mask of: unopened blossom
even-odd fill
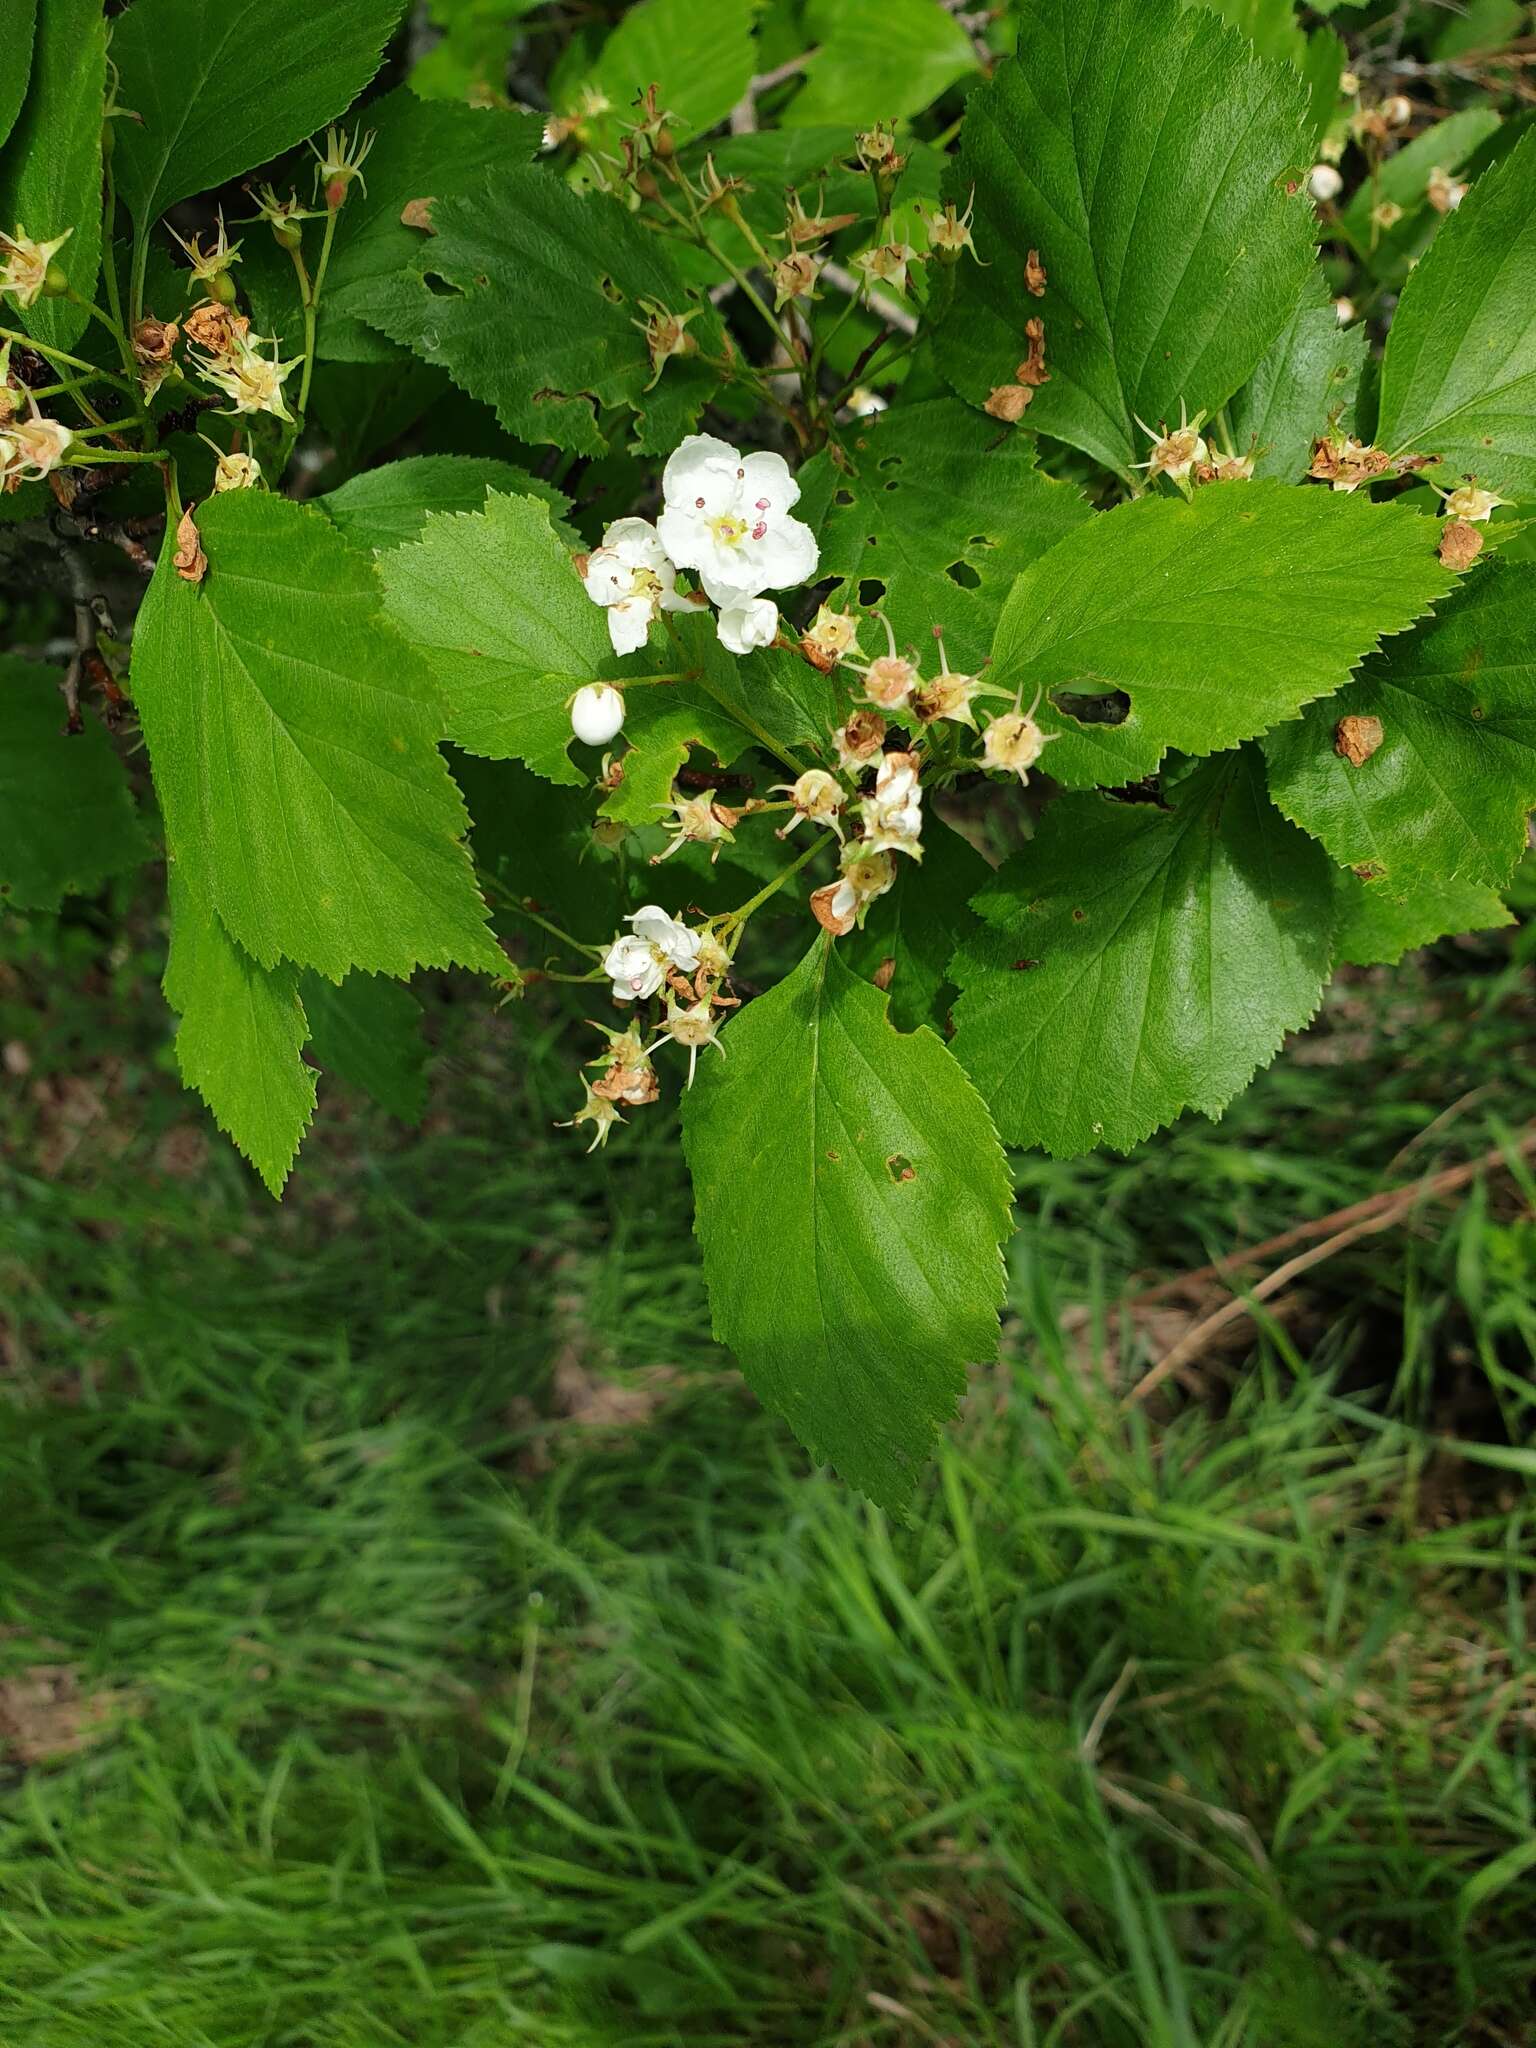
[[[317,159],[316,191],[323,194],[327,210],[333,213],[344,203],[351,184],[356,181],[366,197],[366,185],[361,168],[376,139],[374,131],[355,130],[350,138],[337,125],[328,126],[324,151],[312,141],[308,144]]]
[[[890,620],[882,615],[888,643],[888,651],[865,666],[850,664],[863,679],[866,694],[871,702],[887,710],[900,708],[908,702],[920,681],[918,668],[912,661],[898,654]]]
[[[1337,320],[1341,326],[1350,324],[1356,318],[1356,307],[1354,301],[1346,295],[1342,295],[1334,300],[1334,308]]]
[[[887,729],[885,720],[872,710],[859,710],[834,735],[839,767],[845,774],[857,775],[878,759],[882,751]]]
[[[718,1031],[724,1019],[715,1015],[707,995],[691,1005],[681,1005],[670,991],[666,1003],[666,1012],[659,1026],[661,1032],[689,1049],[689,1065],[685,1087],[692,1088],[699,1050],[712,1045],[724,1058],[725,1049],[718,1040]]]
[[[72,430],[63,423],[43,416],[32,401],[30,416],[13,418],[0,435],[0,476],[7,490],[14,490],[21,482],[41,480],[63,463],[74,437]]]
[[[625,713],[623,693],[606,682],[585,685],[574,694],[569,707],[573,732],[576,738],[589,745],[604,746],[622,730]]]
[[[47,287],[50,267],[56,254],[70,238],[74,229],[66,229],[62,235],[47,241],[33,240],[18,223],[14,235],[0,234],[0,295],[9,295],[20,308],[30,308]]]
[[[1326,162],[1319,162],[1312,167],[1307,174],[1305,181],[1307,191],[1312,198],[1321,202],[1330,202],[1338,198],[1343,188],[1343,177],[1335,166]]]
[[[1429,204],[1437,211],[1444,214],[1457,209],[1465,197],[1469,187],[1466,182],[1454,180],[1441,166],[1434,166],[1429,173],[1426,186],[1426,196]]]
[[[865,251],[854,259],[853,267],[863,273],[867,285],[884,284],[903,294],[907,289],[909,267],[922,259],[918,251],[904,241],[893,241]]]
[[[591,1122],[595,1128],[591,1143],[587,1148],[589,1154],[607,1143],[613,1124],[625,1122],[613,1102],[597,1094],[588,1082],[585,1101],[572,1118],[556,1124],[558,1128],[575,1128],[585,1122]]]
[[[983,766],[990,769],[1016,773],[1022,783],[1027,781],[1029,771],[1039,760],[1047,744],[1062,735],[1045,733],[1036,722],[1033,714],[1015,710],[992,720],[983,734]]]
[[[843,848],[840,880],[811,892],[810,905],[819,923],[835,936],[842,936],[862,922],[869,905],[894,886],[897,865],[891,852],[873,849],[861,840]]]
[[[675,796],[658,808],[664,815],[665,827],[675,834],[661,853],[653,857],[652,865],[664,860],[688,842],[711,845],[711,863],[717,860],[722,845],[734,839],[734,827],[740,818],[740,812],[718,803],[716,789],[708,789],[690,798]]]
[[[262,473],[258,460],[248,453],[240,452],[219,453],[214,473],[213,490],[215,494],[258,487],[262,482]]]
[[[820,265],[815,257],[802,251],[790,253],[773,266],[770,273],[775,289],[775,310],[780,310],[786,303],[803,300],[808,303],[819,297],[815,289],[820,272]]]
[[[1474,482],[1469,481],[1442,495],[1445,513],[1450,517],[1476,524],[1487,521],[1494,509],[1512,502],[1496,493],[1476,486]]]
[[[675,591],[676,569],[654,526],[644,519],[628,517],[608,525],[601,544],[586,559],[583,581],[589,598],[607,609],[610,640],[617,655],[633,653],[645,644],[652,622],[662,611],[688,609],[687,600]]]
[[[1136,416],[1136,422],[1153,443],[1149,459],[1132,467],[1147,470],[1149,481],[1165,475],[1175,482],[1183,483],[1195,467],[1208,461],[1210,452],[1199,430],[1204,415],[1197,415],[1194,422],[1188,421],[1182,403],[1180,425],[1176,431],[1159,433]]]
[[[972,196],[963,213],[959,213],[952,202],[946,203],[940,212],[929,217],[927,225],[930,249],[941,264],[956,264],[965,252],[977,257],[971,230],[974,208],[974,188]]]
[[[615,1001],[645,1000],[664,986],[669,968],[690,976],[700,965],[699,937],[656,905],[648,905],[627,917],[634,930],[615,939],[604,958],[603,968],[612,981]]]
[[[241,242],[230,243],[221,209],[219,210],[215,232],[205,248],[200,236],[184,238],[166,223],[171,236],[187,256],[191,266],[187,279],[187,289],[189,296],[194,287],[201,286],[206,294],[212,295],[231,267],[240,260]]]
[[[857,638],[858,622],[851,614],[837,611],[823,603],[819,607],[810,627],[802,634],[800,644],[802,652],[810,662],[824,673],[828,673],[847,656],[859,654]]]
[[[1404,127],[1413,119],[1413,103],[1406,95],[1396,94],[1383,101],[1381,108],[1382,115],[1390,127]]]
[[[940,672],[931,682],[923,683],[912,695],[912,708],[924,722],[944,719],[975,728],[974,701],[984,688],[978,677],[950,669],[941,633],[937,634]]]
[[[778,611],[772,599],[745,596],[728,603],[721,602],[717,618],[717,637],[726,650],[738,656],[772,645],[778,633]]]
[[[689,322],[698,317],[702,309],[694,308],[679,314],[671,312],[655,300],[641,300],[640,305],[645,318],[631,321],[644,335],[652,369],[651,381],[646,390],[654,388],[668,360],[697,352],[697,341],[686,331]]]
[[[919,784],[920,760],[916,753],[892,751],[881,756],[874,792],[860,806],[867,846],[873,851],[900,852],[921,860],[922,801]]]
[[[688,436],[668,460],[663,475],[664,508],[656,524],[661,542],[674,564],[697,571],[708,598],[722,608],[739,607],[744,599],[806,581],[816,570],[820,552],[810,528],[790,514],[801,493],[782,456],[770,452],[742,453],[711,434]]]
[[[793,784],[774,785],[774,793],[788,793],[795,814],[777,835],[782,838],[793,832],[802,820],[828,825],[842,838],[842,828],[838,818],[846,799],[842,788],[828,771],[815,767],[802,773]]]
[[[292,421],[282,390],[283,381],[297,364],[298,357],[282,363],[277,358],[277,338],[237,335],[228,353],[219,357],[197,356],[196,367],[201,376],[231,400],[230,410],[236,413],[268,412],[287,423]],[[260,349],[264,339],[273,348],[271,357],[264,356]]]

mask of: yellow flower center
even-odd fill
[[[741,517],[730,514],[722,514],[709,521],[710,528],[719,544],[729,548],[737,547],[749,532],[747,522]]]

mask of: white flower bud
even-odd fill
[[[1324,202],[1331,202],[1338,197],[1343,187],[1343,179],[1339,171],[1331,163],[1319,162],[1312,167],[1305,180],[1307,191],[1313,199]]]
[[[571,702],[570,711],[573,732],[577,738],[590,745],[599,746],[610,742],[622,729],[625,713],[624,700],[621,692],[607,684],[589,684],[578,691]]]

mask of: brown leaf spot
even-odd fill
[[[431,234],[436,232],[431,215],[434,197],[428,196],[408,200],[401,211],[400,220],[403,225]]]
[[[885,1162],[892,1181],[898,1184],[912,1181],[917,1177],[915,1168],[910,1160],[904,1155],[896,1153],[889,1156]]]

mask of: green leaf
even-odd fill
[[[1499,114],[1488,106],[1473,106],[1432,125],[1380,162],[1376,177],[1364,179],[1339,214],[1338,229],[1364,259],[1372,276],[1400,283],[1440,225],[1440,216],[1428,205],[1427,180],[1433,167],[1454,173],[1501,125]],[[1402,218],[1387,229],[1374,225],[1371,216],[1377,204],[1388,201],[1402,209]]]
[[[1506,884],[1525,844],[1525,816],[1536,804],[1536,566],[1491,560],[1479,567],[1429,624],[1367,665],[1362,675],[1326,707],[1316,707],[1266,740],[1274,798],[1286,815],[1318,838],[1340,865],[1376,869],[1395,896],[1455,880],[1499,889]],[[1357,768],[1335,751],[1336,722],[1345,715],[1380,719],[1383,735],[1379,747]]]
[[[1516,920],[1496,891],[1477,883],[1458,881],[1425,884],[1406,899],[1395,898],[1385,880],[1364,882],[1346,869],[1335,874],[1339,908],[1338,961],[1360,966],[1397,963],[1407,952],[1426,946],[1442,936],[1511,926]]]
[[[1182,10],[1177,0],[1024,0],[1016,56],[971,96],[947,192],[962,207],[975,191],[975,242],[987,268],[965,260],[941,341],[941,367],[962,395],[975,402],[1015,378],[1027,318],[1043,318],[1049,382],[1036,389],[1027,422],[1123,473],[1147,451],[1133,414],[1153,425],[1219,407],[1245,381],[1293,312],[1313,259],[1314,220],[1305,193],[1285,191],[1311,155],[1307,90],[1292,67],[1257,59],[1244,39],[1200,6]],[[1049,282],[1038,300],[1020,288],[1029,249],[1038,249]]]
[[[514,33],[512,23],[541,6],[544,0],[429,0],[428,20],[445,33],[414,59],[410,73],[411,88],[425,97],[478,100],[504,93]]]
[[[0,145],[9,136],[26,94],[33,56],[37,0],[10,0],[4,34],[0,39]]]
[[[403,225],[401,212],[409,201],[479,192],[486,172],[497,164],[529,160],[539,146],[543,126],[539,115],[421,100],[403,86],[368,105],[360,126],[375,137],[363,167],[363,183],[352,185],[338,226],[317,322],[316,349],[320,357],[370,363],[394,359],[400,350],[349,310],[353,297],[364,296],[374,281],[404,272],[424,247],[425,231]],[[262,333],[293,334],[299,329],[297,287],[291,260],[263,228],[248,236],[240,273]],[[313,160],[305,156],[304,184]]]
[[[1332,126],[1341,108],[1340,79],[1350,63],[1348,50],[1336,32],[1328,27],[1322,26],[1312,30],[1306,37],[1306,48],[1301,67],[1309,94],[1312,140],[1319,145]]]
[[[352,545],[366,552],[384,552],[420,538],[430,514],[482,511],[489,492],[510,493],[544,502],[557,517],[570,508],[566,494],[508,462],[488,457],[435,455],[410,457],[356,475],[336,489],[312,501]]]
[[[869,908],[864,927],[840,943],[843,957],[856,971],[872,979],[887,961],[892,965],[884,985],[889,991],[891,1021],[904,1032],[924,1024],[943,1026],[951,987],[950,962],[957,949],[976,929],[977,919],[968,902],[991,877],[988,863],[963,836],[932,815],[924,821],[921,862],[901,858],[894,886]]]
[[[1072,787],[1126,782],[1152,773],[1168,747],[1199,755],[1225,749],[1295,715],[1303,703],[1336,690],[1383,635],[1402,631],[1454,583],[1435,555],[1439,527],[1419,514],[1348,495],[1265,482],[1202,485],[1189,501],[1162,495],[1116,506],[1068,536],[1020,577],[1004,608],[994,646],[991,680],[1040,703],[1040,724],[1065,736],[1049,748],[1043,766]],[[1130,698],[1122,723],[1101,722],[1116,711],[1115,690]]]
[[[1296,20],[1293,0],[1185,0],[1185,5],[1206,5],[1249,38],[1258,56],[1286,61],[1301,70],[1306,56],[1306,39]]]
[[[107,29],[99,0],[39,0],[28,93],[0,159],[0,223],[8,231],[19,223],[37,240],[50,240],[72,228],[72,236],[55,257],[75,291],[88,301],[94,294],[101,261],[102,207],[101,143],[105,92]],[[68,349],[83,335],[88,317],[84,309],[59,298],[41,298],[28,310],[13,309],[27,330],[45,344]]]
[[[805,37],[813,52],[807,66],[807,83],[791,102],[784,121],[797,126],[824,124],[857,129],[919,113],[957,81],[979,68],[979,58],[970,37],[939,0],[812,0],[805,13]]]
[[[408,269],[355,287],[348,308],[450,374],[467,393],[492,405],[505,430],[527,441],[598,455],[606,449],[593,407],[631,405],[639,417],[641,446],[656,452],[669,449],[693,421],[717,381],[695,358],[669,360],[654,391],[649,356],[641,328],[643,300],[679,314],[700,303],[683,285],[665,252],[613,199],[599,193],[582,198],[545,169],[515,165],[492,173],[475,196],[450,196],[432,209],[436,232],[425,240]],[[687,330],[709,354],[723,346],[719,319],[706,304]]]
[[[965,1367],[995,1354],[1003,1278],[999,1246],[1011,1226],[1005,1159],[981,1101],[938,1038],[925,1029],[903,1037],[888,1022],[885,998],[843,966],[831,944],[819,938],[798,968],[772,991],[748,1005],[723,1033],[724,1060],[707,1054],[685,1104],[684,1133],[716,1336],[731,1347],[759,1398],[783,1415],[810,1450],[886,1509],[900,1512],[965,1387]]]
[[[1306,475],[1315,440],[1333,425],[1347,431],[1353,426],[1354,403],[1366,354],[1367,331],[1363,323],[1342,328],[1321,271],[1314,272],[1291,319],[1257,365],[1250,380],[1234,398],[1228,411],[1234,445],[1239,451],[1258,450],[1254,476],[1296,482]]]
[[[840,577],[827,602],[847,607],[872,602],[890,618],[899,643],[916,645],[931,672],[932,628],[942,625],[950,663],[973,673],[987,657],[1006,593],[1022,570],[1093,514],[1077,491],[1036,469],[1033,443],[949,398],[893,408],[859,425],[849,438],[857,474],[847,474],[822,453],[802,471],[803,515],[814,527],[821,545],[820,576]]]
[[[588,777],[571,762],[569,699],[585,682],[619,673],[603,610],[589,599],[544,504],[533,498],[491,495],[483,513],[429,516],[420,541],[394,550],[379,561],[386,608],[401,632],[427,657],[446,709],[446,735],[468,752],[494,758],[517,758],[551,781],[580,786]]]
[[[391,1115],[416,1125],[424,1113],[427,1097],[426,1065],[427,1049],[422,1034],[422,1007],[406,986],[384,977],[352,972],[338,986],[312,971],[305,971],[298,987],[309,1027],[311,1055],[321,1068],[365,1092]]]
[[[141,119],[118,121],[114,165],[118,193],[142,229],[180,200],[211,189],[275,157],[344,112],[373,77],[400,13],[400,0],[248,0],[138,0],[114,24],[112,55],[119,72],[118,101]]]
[[[1249,750],[1199,765],[1171,794],[1172,809],[1114,803],[1096,795],[1064,798],[1049,807],[1035,841],[1010,861],[977,903],[992,926],[958,953],[952,971],[961,988],[952,1050],[986,1097],[1007,1142],[1041,1145],[1056,1157],[1075,1156],[1102,1144],[1126,1151],[1189,1107],[1215,1117],[1316,1009],[1329,968],[1333,906],[1331,869],[1320,849],[1279,815],[1265,793],[1261,758]]]
[[[274,494],[246,490],[212,498],[196,514],[209,569],[201,584],[184,583],[173,571],[171,533],[135,630],[133,687],[172,852],[239,944],[266,968],[285,958],[338,979],[353,967],[404,977],[417,965],[465,964],[499,974],[506,964],[490,937],[461,838],[468,820],[438,751],[442,714],[426,667],[381,615],[374,573],[321,515]]]
[[[1481,484],[1513,496],[1536,497],[1536,132],[1531,132],[1504,160],[1481,175],[1459,209],[1446,219],[1429,250],[1406,282],[1393,320],[1383,364],[1376,442],[1394,452],[1434,453],[1453,474],[1474,473]]]
[[[315,1077],[300,1055],[309,1031],[292,966],[260,967],[234,941],[182,865],[174,860],[170,867],[171,945],[164,980],[165,998],[181,1019],[174,1044],[182,1077],[204,1099],[219,1126],[250,1161],[273,1197],[280,1195],[315,1106]]]
[[[756,67],[751,0],[643,0],[625,9],[582,86],[608,100],[610,113],[586,120],[592,147],[617,153],[622,124],[633,119],[636,98],[655,84],[659,106],[668,111],[677,140],[705,132],[723,121],[743,95]],[[581,95],[568,91],[556,99],[563,112],[576,108]]]
[[[106,879],[145,858],[145,842],[123,772],[105,731],[92,717],[77,734],[67,734],[58,670],[0,654],[0,901],[17,908],[54,910],[65,893],[91,893]]]

